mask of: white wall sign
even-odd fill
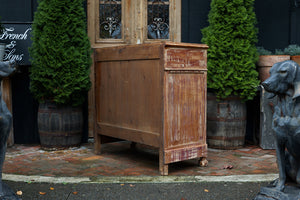
[[[0,43],[5,43],[6,47],[3,60],[5,61],[10,60],[14,60],[20,65],[30,65],[28,48],[31,46],[31,30],[32,32],[31,24],[4,24],[5,29],[2,35],[0,35]]]

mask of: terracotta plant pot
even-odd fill
[[[269,77],[269,71],[270,69],[275,63],[284,61],[289,60],[290,60],[290,56],[288,55],[261,55],[260,57],[259,55],[259,60],[257,64],[259,73],[259,78],[261,81],[262,82],[265,80]]]
[[[295,55],[297,56],[291,56],[291,60],[292,60],[298,63],[299,66],[300,64],[300,55]]]

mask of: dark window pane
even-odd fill
[[[122,36],[121,31],[122,26],[121,25],[121,21],[122,9],[121,0],[110,0],[102,1],[100,0],[99,9],[100,21],[99,19],[100,25],[100,38],[103,39],[121,39]]]
[[[148,0],[148,28],[148,39],[169,39],[169,0]]]

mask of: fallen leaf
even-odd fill
[[[135,185],[130,184],[130,187],[135,187]]]
[[[40,195],[45,195],[47,193],[45,192],[39,192]]]
[[[76,191],[72,193],[75,195],[77,195],[79,193]]]
[[[122,186],[124,186],[124,184],[119,184]]]
[[[187,200],[185,198],[181,198],[181,200]]]
[[[50,187],[50,190],[54,190],[54,188],[52,187]]]
[[[204,189],[205,192],[209,192],[209,190],[208,189]]]
[[[233,169],[233,166],[231,165],[225,165],[224,164],[223,169]]]
[[[16,194],[20,196],[22,195],[22,191],[17,191]]]

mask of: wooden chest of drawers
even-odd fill
[[[159,170],[162,175],[168,175],[168,164],[189,159],[198,158],[204,162],[207,155],[206,132],[206,109],[207,49],[207,45],[163,42],[151,44],[131,45],[116,47],[101,48],[95,50],[95,103],[96,107],[95,126],[95,153],[101,153],[101,143],[105,142],[107,137],[116,138],[157,147],[159,151]]]

